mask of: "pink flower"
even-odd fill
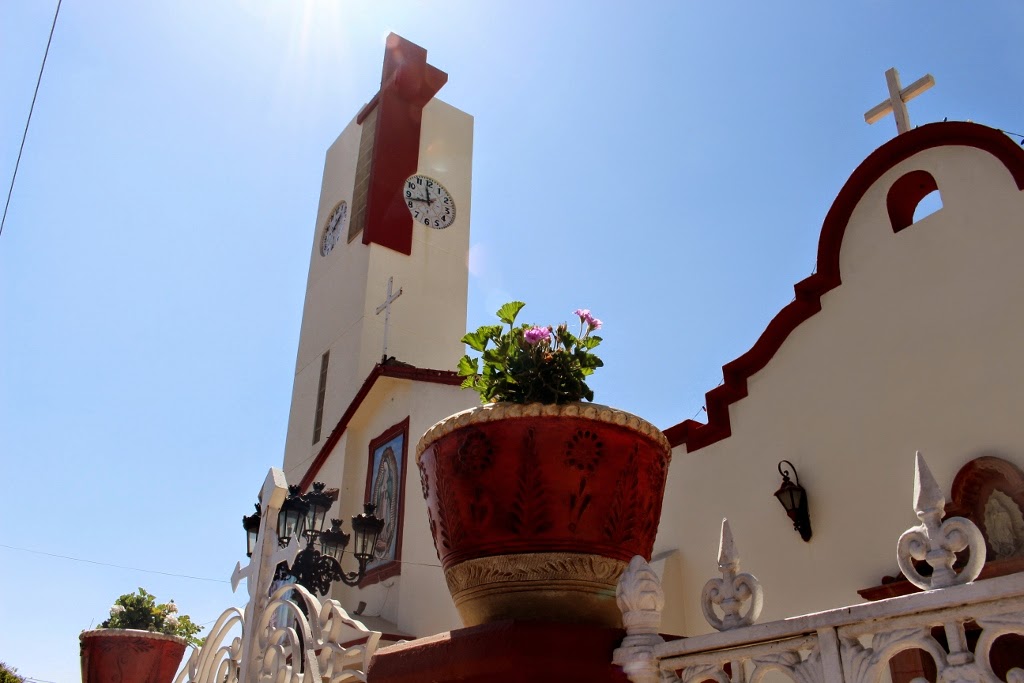
[[[590,330],[600,329],[602,325],[602,321],[594,317],[589,309],[577,309],[574,313],[580,318],[581,322],[586,323]]]
[[[527,343],[532,344],[536,344],[542,341],[550,339],[551,328],[535,326],[524,333],[524,338]]]

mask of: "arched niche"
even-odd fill
[[[925,170],[914,170],[899,178],[891,187],[887,196],[886,204],[893,232],[898,232],[911,225],[915,222],[915,212],[918,206],[925,197],[934,192],[938,192],[938,186],[933,176]]]

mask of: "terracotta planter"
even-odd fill
[[[429,524],[450,591],[466,627],[506,619],[543,620],[621,627],[621,616],[615,602],[615,583],[634,554],[650,559],[659,520],[671,450],[666,437],[650,423],[628,413],[597,404],[523,405],[498,403],[474,408],[451,416],[431,427],[418,443],[417,456]]]
[[[82,676],[83,683],[171,683],[182,661],[187,642],[183,637],[130,629],[97,629],[80,633]]]

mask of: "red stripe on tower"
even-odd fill
[[[359,114],[356,120],[361,123],[374,108],[378,109],[367,199],[366,224],[362,239],[363,244],[375,243],[407,255],[411,253],[413,221],[403,199],[402,190],[406,178],[417,173],[423,108],[448,80],[447,74],[427,63],[425,49],[392,33],[387,38],[380,90]]]

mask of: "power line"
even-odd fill
[[[227,580],[181,574],[114,564],[92,560],[14,546],[0,543],[0,547],[23,552],[96,565],[168,576],[196,580],[221,583],[231,583]],[[401,564],[417,566],[440,568],[441,564],[410,561],[406,560],[396,560]]]
[[[141,572],[202,581],[222,583],[231,583],[228,580],[194,576],[156,570],[132,567],[63,555],[42,551],[18,547],[0,543],[0,547],[18,551],[96,565]]]
[[[41,82],[47,58],[55,28],[62,0],[58,0],[48,40],[41,65],[23,134],[14,170],[11,181],[2,219],[0,219],[0,234],[2,234],[3,227],[5,223],[16,177],[20,163],[29,127]]]

